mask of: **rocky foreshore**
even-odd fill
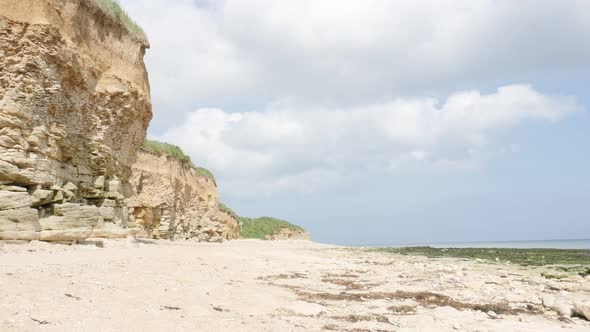
[[[0,330],[5,331],[160,331],[164,330],[185,331],[456,331],[589,331],[588,308],[590,298],[590,279],[576,274],[553,279],[547,267],[527,267],[511,263],[453,258],[431,258],[316,244],[308,241],[275,241],[239,240],[216,244],[187,241],[141,240],[125,239],[83,243],[78,246],[55,245],[36,241],[23,245],[0,244],[0,257],[3,266],[0,282],[3,286],[3,296],[0,302]]]

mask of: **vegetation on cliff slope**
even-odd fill
[[[166,143],[156,141],[152,140],[145,140],[143,146],[143,148],[148,151],[160,155],[165,154],[180,161],[187,166],[192,168],[196,171],[197,175],[207,178],[211,180],[216,183],[215,179],[212,173],[208,170],[204,168],[195,166],[191,160],[191,158],[182,151],[178,146]]]
[[[270,217],[249,218],[241,217],[238,219],[240,226],[240,234],[242,238],[265,239],[268,234],[269,236],[278,232],[284,228],[290,229],[296,231],[304,232],[304,229],[298,226],[292,224],[286,221]]]
[[[219,210],[227,214],[233,218],[237,221],[241,218],[231,209],[224,204],[223,203],[219,203],[218,206]]]
[[[143,39],[147,39],[146,35],[144,31],[136,22],[132,20],[129,16],[121,7],[117,0],[90,0],[93,2],[107,14],[116,20],[122,23],[123,26],[130,32]]]
[[[241,217],[223,203],[219,203],[219,210],[226,213],[236,220],[240,225],[240,234],[242,238],[260,239],[265,240],[267,235],[268,236],[272,235],[284,228],[290,229],[295,231],[304,232],[303,228],[283,220],[270,217],[249,218],[245,217]]]

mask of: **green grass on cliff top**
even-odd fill
[[[123,10],[117,0],[90,0],[92,1],[107,14],[123,24],[124,27],[130,32],[144,39],[147,39],[145,32],[136,22],[132,20],[128,14]]]
[[[262,239],[264,240],[266,235],[270,235],[276,233],[282,228],[286,228],[298,231],[304,231],[304,229],[298,226],[292,224],[286,221],[270,217],[251,218],[241,217],[238,220],[241,226],[240,229],[240,233],[242,238]]]
[[[143,145],[144,149],[153,153],[160,155],[164,154],[176,159],[180,161],[184,164],[194,169],[198,175],[209,179],[216,183],[215,179],[212,173],[208,170],[204,168],[200,167],[196,167],[191,160],[191,158],[182,151],[178,146],[166,143],[156,141],[152,140],[146,140]]]
[[[538,248],[529,249],[507,248],[435,248],[426,246],[424,247],[377,248],[368,249],[371,251],[390,252],[405,255],[419,255],[432,258],[447,257],[474,259],[480,259],[494,261],[505,262],[509,261],[513,263],[525,266],[566,265],[581,265],[585,267],[590,267],[590,250],[580,249],[550,249]]]
[[[240,217],[230,208],[225,205],[226,204],[220,203],[218,205],[219,210],[229,215],[237,221]]]

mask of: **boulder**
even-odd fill
[[[39,215],[37,210],[33,209],[16,209],[14,210],[0,211],[0,231],[40,231],[41,229],[39,222]]]
[[[563,297],[568,295],[564,293],[559,293],[560,297],[556,297],[552,295],[547,294],[543,295],[542,299],[542,303],[545,308],[552,310],[565,317],[572,317],[575,312],[574,305]]]
[[[23,177],[18,167],[12,164],[2,160],[0,160],[0,184],[5,183],[14,183],[14,181],[23,180],[22,177]]]
[[[31,206],[31,199],[28,193],[26,192],[1,191],[0,191],[0,211],[4,210],[13,209],[27,208]]]
[[[52,231],[44,231],[40,232],[39,239],[41,241],[75,241],[87,239],[91,236],[93,232],[92,228],[80,228],[76,229],[72,229]]]
[[[103,176],[98,176],[94,181],[94,188],[101,190],[105,188],[105,177]]]
[[[47,204],[52,202],[54,195],[54,191],[50,190],[47,190],[39,189],[32,192],[31,197],[32,206],[34,207]]]
[[[62,204],[54,204],[54,215],[47,218],[40,219],[40,223],[43,230],[64,230],[72,228],[89,227],[93,227],[97,225],[100,215],[99,209],[95,206],[75,204],[76,203],[66,203]]]
[[[579,301],[574,303],[574,308],[577,314],[585,319],[590,321],[590,301]]]
[[[69,182],[62,188],[65,190],[69,191],[74,192],[74,193],[78,191],[78,186],[77,186],[71,182]]]
[[[17,192],[27,192],[27,189],[23,187],[15,186],[7,186],[1,189],[4,189],[2,190]]]
[[[115,216],[115,209],[112,207],[108,207],[104,206],[99,208],[100,216],[101,216],[106,220],[112,220]]]
[[[574,315],[575,311],[574,307],[571,303],[560,300],[556,300],[553,306],[552,305],[552,309],[556,311],[562,316],[567,317],[571,317]]]
[[[551,308],[554,306],[555,302],[555,297],[551,295],[545,294],[542,298],[542,302],[543,306],[547,308]]]
[[[73,192],[68,190],[64,190],[63,192],[59,192],[62,194],[61,200],[64,200],[68,201],[72,200],[76,196]]]
[[[52,202],[60,203],[63,202],[64,198],[64,191],[60,190],[54,194]],[[70,193],[72,192],[67,191]]]
[[[40,232],[26,231],[0,231],[0,240],[21,240],[28,241],[39,240],[40,238]]]

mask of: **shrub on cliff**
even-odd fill
[[[143,39],[147,39],[146,35],[144,31],[136,22],[132,20],[126,12],[122,9],[117,0],[90,0],[93,2],[107,14],[123,24],[124,27],[130,32],[137,35]]]
[[[204,168],[193,166],[195,165],[191,163],[192,166],[196,171],[198,175],[203,177],[211,179],[214,183],[216,182],[213,174],[208,170]]]
[[[268,236],[275,234],[286,228],[298,232],[306,232],[303,228],[283,220],[270,217],[249,218],[245,217],[241,217],[223,203],[219,203],[218,206],[219,210],[227,214],[236,220],[240,225],[240,237],[242,238],[259,239],[266,240]]]
[[[219,210],[227,214],[233,218],[237,221],[241,218],[231,209],[224,204],[223,203],[219,203],[218,206]]]
[[[184,164],[194,169],[198,175],[209,179],[216,183],[215,179],[212,173],[208,170],[204,168],[195,166],[191,160],[191,158],[182,151],[178,146],[166,143],[156,141],[152,140],[145,140],[143,146],[143,148],[148,151],[160,155],[165,154],[180,161]]]

